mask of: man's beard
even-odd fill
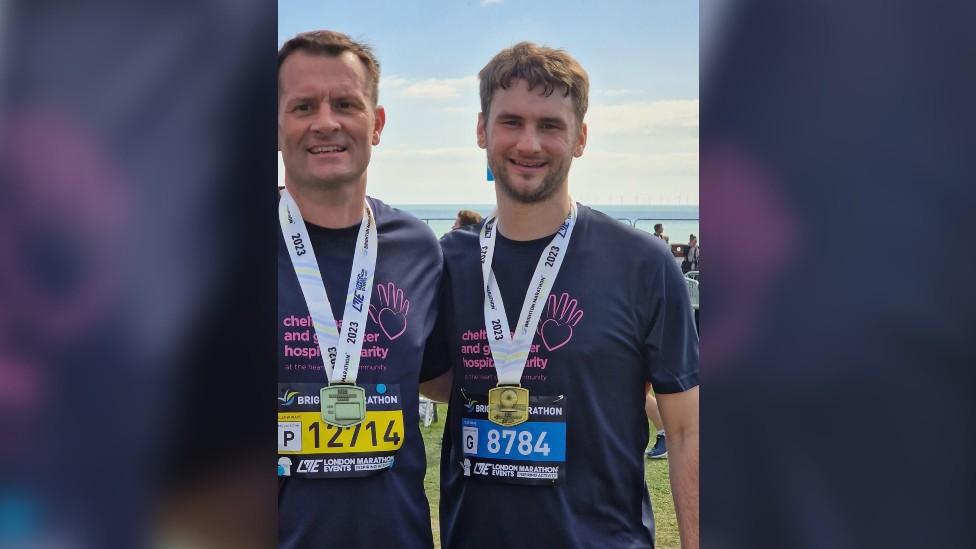
[[[536,188],[525,192],[518,190],[511,185],[506,165],[506,167],[500,170],[492,170],[495,177],[496,182],[507,196],[518,202],[525,204],[532,204],[544,201],[550,197],[559,190],[566,180],[568,173],[568,166],[564,169],[551,170],[544,178],[541,184]]]

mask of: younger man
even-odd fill
[[[649,381],[654,388],[668,435],[671,481],[684,548],[698,548],[698,341],[684,279],[665,243],[570,199],[567,177],[573,158],[582,156],[586,143],[587,75],[580,65],[565,52],[522,42],[497,54],[480,73],[481,110],[476,133],[496,180],[497,217],[446,234],[441,241],[445,261],[441,312],[428,359],[439,371],[454,371],[442,454],[440,523],[445,548],[554,547],[654,547],[653,517],[644,478],[643,452],[649,439],[644,404]]]

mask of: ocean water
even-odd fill
[[[670,243],[687,243],[689,235],[693,233],[701,239],[699,224],[699,207],[695,205],[590,205],[591,207],[645,232],[653,233],[653,224],[662,223],[664,227],[664,232],[670,239]],[[427,223],[438,237],[449,231],[454,222],[457,212],[462,209],[474,210],[485,216],[493,211],[495,205],[487,204],[464,205],[458,204],[413,204],[394,206],[419,218]]]

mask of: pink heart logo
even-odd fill
[[[390,340],[395,340],[406,330],[406,320],[404,316],[388,308],[383,308],[378,315],[378,323],[381,329]]]
[[[571,340],[573,333],[572,326],[561,324],[556,320],[550,318],[545,321],[540,329],[540,334],[547,350],[554,351],[564,346]]]

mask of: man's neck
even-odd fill
[[[360,223],[364,214],[365,186],[365,178],[361,184],[351,185],[346,185],[336,188],[310,188],[306,186],[292,184],[287,178],[285,184],[288,191],[297,204],[304,220],[309,223],[322,227],[336,229],[349,227]]]
[[[511,240],[522,241],[534,240],[554,234],[566,219],[569,213],[571,205],[571,199],[568,193],[568,189],[565,184],[562,189],[543,201],[527,204],[516,201],[499,189],[496,190],[497,210],[499,231],[502,235]]]

